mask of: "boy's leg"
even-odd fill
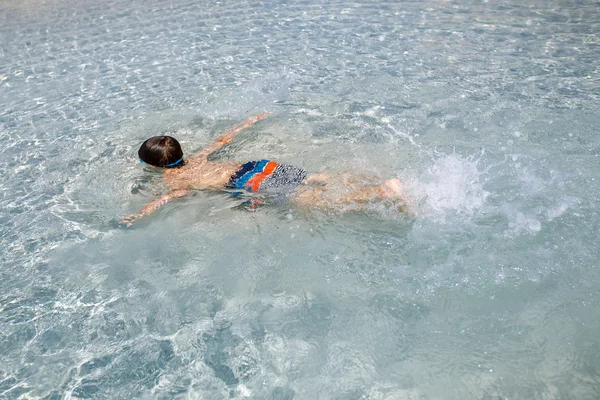
[[[303,184],[313,186],[322,186],[326,185],[330,183],[332,178],[330,174],[324,173],[315,173],[317,174],[312,174],[307,177],[303,182]]]
[[[341,205],[345,206],[343,210],[361,210],[369,203],[375,201],[385,201],[402,200],[402,183],[397,179],[389,179],[378,185],[370,184],[375,179],[346,172],[339,175],[339,181],[342,185],[336,185],[331,175],[325,174],[318,174],[312,175],[306,179],[305,184],[310,187],[301,189],[297,192],[292,201],[300,206],[313,208],[334,209]]]
[[[365,204],[372,201],[381,201],[387,199],[394,200],[402,199],[402,185],[400,181],[394,178],[395,179],[389,179],[378,185],[373,185],[363,186],[348,193],[343,199],[345,203],[350,203],[355,202],[361,204]]]

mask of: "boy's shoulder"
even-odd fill
[[[164,175],[165,183],[174,190],[179,189],[216,189],[225,187],[234,173],[239,169],[241,163],[235,162],[229,162],[209,161],[205,159],[199,160],[191,160],[183,167],[170,170]]]

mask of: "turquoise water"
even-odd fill
[[[13,399],[477,399],[597,399],[600,392],[600,273],[598,269],[600,114],[600,5],[594,1],[432,1],[374,2],[265,1],[261,2],[8,0],[0,4],[0,398]],[[158,174],[137,162],[136,149],[146,137],[167,132],[181,139],[185,152],[199,150],[228,126],[264,109],[272,113],[217,156],[225,160],[275,159],[314,171],[349,171],[402,179],[420,214],[412,219],[382,207],[343,215],[303,212],[282,203],[250,213],[237,208],[239,201],[224,194],[198,192],[128,229],[118,226],[119,217],[138,210],[159,191]]]

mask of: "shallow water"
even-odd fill
[[[8,1],[0,4],[0,398],[97,399],[168,398],[213,399],[597,399],[600,388],[600,274],[598,270],[600,107],[600,8],[595,1],[539,1],[524,5],[517,1],[288,2],[44,1]],[[420,214],[411,218],[382,207],[349,214],[306,213],[283,203],[251,212],[238,209],[239,200],[224,194],[198,192],[128,229],[118,226],[119,217],[138,210],[155,195],[159,173],[137,163],[136,149],[147,136],[169,132],[181,139],[186,152],[198,151],[226,127],[264,109],[273,114],[241,136],[217,157],[241,160],[271,158],[316,171],[351,171],[383,177],[400,176]]]

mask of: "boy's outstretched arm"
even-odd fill
[[[166,194],[148,203],[139,213],[133,214],[123,218],[119,223],[127,226],[131,226],[135,220],[143,216],[148,215],[159,209],[162,206],[166,204],[170,201],[184,196],[189,193],[189,189],[181,189]]]
[[[232,142],[235,136],[236,136],[243,130],[249,127],[264,118],[268,113],[264,112],[256,116],[250,117],[240,123],[235,125],[221,134],[214,143],[208,146],[201,151],[193,155],[194,158],[206,158],[211,154],[219,150],[226,145]]]

